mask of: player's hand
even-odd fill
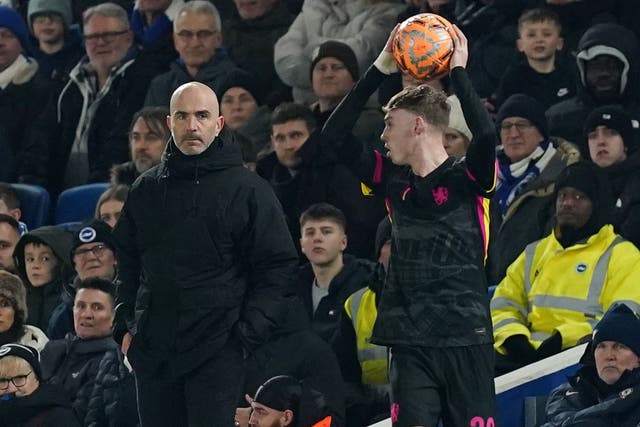
[[[459,66],[465,68],[467,64],[468,56],[468,42],[466,37],[462,31],[454,24],[449,31],[453,41],[454,46],[454,50],[450,62],[450,69],[452,69]]]
[[[397,24],[391,31],[388,39],[383,49],[374,63],[374,66],[383,73],[388,75],[399,72],[395,59],[393,57],[392,51],[393,41],[395,37],[399,24]]]

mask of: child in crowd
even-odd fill
[[[68,260],[72,241],[72,236],[66,231],[54,226],[44,226],[23,235],[18,242],[14,251],[14,256],[17,270],[23,281],[27,290],[27,305],[29,313],[29,323],[43,330],[47,329],[52,311],[61,301],[61,293],[63,284],[69,277],[71,270],[71,266]]]
[[[563,56],[558,54],[562,49],[564,41],[561,35],[562,28],[559,18],[556,13],[548,9],[541,8],[525,11],[519,19],[518,26],[519,37],[517,41],[517,48],[523,55],[505,71],[498,88],[496,97],[497,109],[510,96],[517,93],[524,93],[536,99],[543,104],[545,108],[569,98],[575,94],[574,72],[569,63]]]

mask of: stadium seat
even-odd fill
[[[95,208],[100,195],[111,185],[108,183],[94,183],[70,188],[62,192],[59,196],[56,205],[54,223],[56,225],[81,221],[94,217]]]
[[[35,185],[19,183],[11,183],[12,187],[17,191],[20,202],[20,206],[22,213],[21,221],[25,223],[30,230],[37,228],[41,226],[50,224],[51,204],[50,196],[48,192],[45,188]]]

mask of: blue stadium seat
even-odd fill
[[[25,223],[30,231],[41,226],[50,224],[51,206],[51,201],[49,193],[45,188],[35,185],[19,183],[11,183],[12,187],[17,191],[20,202],[20,206],[22,213],[21,221]]]
[[[70,188],[62,192],[59,196],[57,201],[54,220],[54,225],[82,221],[94,217],[95,208],[100,195],[111,185],[108,183],[94,183]]]

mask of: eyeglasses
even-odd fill
[[[52,12],[45,12],[41,13],[38,13],[32,16],[32,22],[35,24],[40,24],[44,23],[48,21],[58,22],[62,22],[63,20],[62,16],[56,13]]]
[[[88,249],[80,249],[75,251],[73,255],[74,259],[77,258],[83,257],[89,253],[93,253],[94,256],[99,258],[103,255],[104,251],[108,249],[107,245],[101,244],[100,244]]]
[[[522,131],[532,127],[533,125],[531,122],[527,121],[518,121],[516,122],[502,122],[500,125],[500,131],[502,132],[506,132],[510,130],[511,128],[515,126],[518,131]]]
[[[102,40],[106,43],[111,43],[115,41],[117,37],[125,34],[129,32],[129,30],[124,30],[120,31],[115,31],[99,33],[91,34],[85,34],[84,36],[85,44],[93,44],[97,43],[100,38]]]
[[[0,378],[0,390],[4,390],[8,389],[9,385],[9,382],[13,383],[15,387],[24,387],[27,381],[27,377],[33,372],[31,370],[30,372],[24,375],[17,376],[10,378]]]
[[[212,37],[217,31],[206,30],[192,31],[187,30],[183,30],[176,34],[176,36],[185,41],[189,41],[195,37],[197,40],[201,41]]]

